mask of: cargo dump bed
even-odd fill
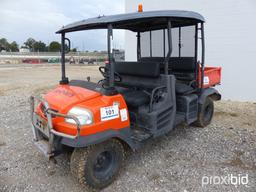
[[[205,67],[204,70],[204,81],[203,88],[207,88],[217,85],[219,85],[221,81],[221,74],[222,68],[220,67]],[[197,77],[199,84],[201,88],[201,68],[200,71],[198,74],[198,79]]]

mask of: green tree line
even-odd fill
[[[36,40],[32,38],[28,38],[20,48],[26,48],[30,50],[32,52],[59,52],[61,49],[61,45],[59,42],[55,41],[50,42],[49,45],[41,41],[36,41]],[[18,52],[19,50],[19,46],[16,41],[14,41],[10,43],[8,41],[6,38],[1,38],[0,41],[0,52],[3,50],[9,52]],[[74,52],[76,52],[77,51],[75,47],[74,49],[70,50]]]

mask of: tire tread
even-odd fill
[[[90,153],[94,150],[97,145],[91,145],[85,148],[76,148],[72,154],[71,158],[70,167],[72,175],[76,178],[81,185],[89,191],[97,191],[103,187],[100,186],[96,186],[96,188],[92,187],[92,186],[88,181],[86,178],[85,173],[85,166],[88,160],[89,159],[87,159]],[[125,158],[125,151],[121,142],[116,139],[110,139],[112,140],[108,140],[102,143],[100,143],[104,145],[105,142],[113,142],[112,145],[118,145],[122,150],[122,158],[121,162],[123,163]],[[121,164],[119,169],[115,175],[111,178],[111,182],[110,183],[114,180],[119,173],[122,166],[122,164]]]

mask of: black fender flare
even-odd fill
[[[115,138],[128,145],[131,149],[135,150],[137,148],[134,142],[132,141],[131,136],[131,131],[129,127],[127,128],[123,128],[118,130],[112,129],[94,134],[86,136],[81,136],[75,139],[64,138],[64,136],[61,140],[61,144],[71,147],[77,148],[86,147],[90,145],[92,145],[97,144],[112,138]]]
[[[199,103],[202,104],[203,104],[205,100],[209,95],[214,101],[221,100],[221,95],[216,89],[212,88],[206,88],[208,89],[204,89],[201,93],[199,97]]]

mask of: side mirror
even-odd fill
[[[67,47],[65,43],[65,53],[69,53],[70,51],[71,43],[70,39],[66,38],[65,37],[65,42],[66,40],[68,42]]]

